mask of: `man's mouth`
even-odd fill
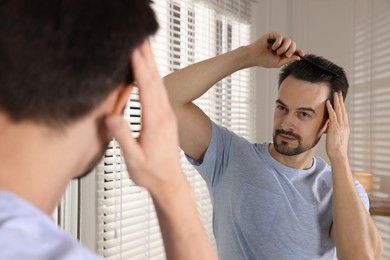
[[[280,134],[279,135],[283,141],[293,141],[297,139],[297,138],[294,137],[290,135]]]

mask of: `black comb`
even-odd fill
[[[339,73],[335,72],[324,67],[314,62],[309,59],[305,58],[305,56],[302,56],[297,53],[295,53],[293,54],[299,57],[303,60],[309,63],[314,66],[323,70],[334,76],[339,76]],[[274,44],[275,40],[276,39],[268,38],[267,41],[268,45],[271,46]]]

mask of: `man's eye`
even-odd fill
[[[283,111],[287,109],[283,106],[279,105],[277,105],[277,109]]]
[[[302,119],[306,119],[310,118],[310,115],[308,113],[304,112],[300,112],[299,115]]]

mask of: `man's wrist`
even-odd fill
[[[186,201],[194,199],[192,188],[183,173],[182,177],[173,179],[171,183],[163,184],[157,186],[149,191],[152,197],[153,201],[161,207],[165,207],[169,208],[172,207],[176,207],[175,204],[180,204],[182,200]]]
[[[348,156],[347,154],[340,151],[341,152],[337,152],[330,154],[332,155],[328,155],[331,165],[336,164],[348,162]]]

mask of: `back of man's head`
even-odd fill
[[[132,69],[129,63],[129,54],[149,36],[157,31],[158,26],[155,15],[150,5],[150,0],[0,0],[0,112],[4,112],[14,121],[30,120],[46,124],[55,127],[60,127],[85,115],[95,107],[116,87],[120,84],[127,84],[133,81]]]
[[[344,99],[345,99],[348,91],[349,85],[346,75],[343,69],[330,61],[322,57],[310,54],[312,55],[305,55],[305,58],[288,64],[283,67],[279,75],[279,86],[290,75],[297,79],[307,81],[313,83],[325,82],[329,84],[330,88],[329,98],[333,105],[333,93],[341,91]]]

